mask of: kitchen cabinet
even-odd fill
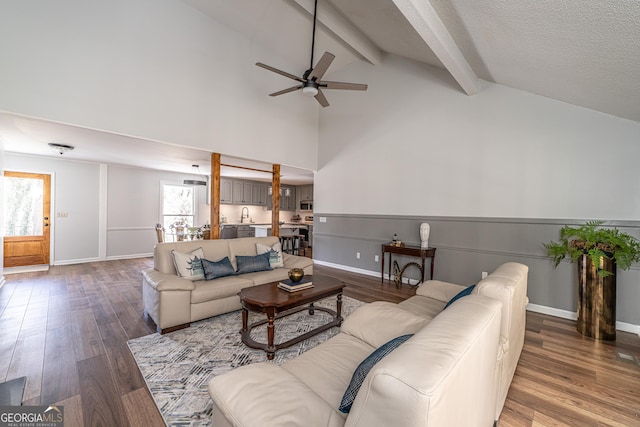
[[[252,184],[252,205],[267,206],[267,198],[268,186],[266,183],[254,182]]]
[[[225,178],[221,178],[220,183],[220,203],[225,204],[229,204],[233,203],[233,196],[232,198],[233,190],[233,181]]]
[[[280,211],[296,211],[296,188],[292,186],[281,185],[282,194],[280,197]],[[272,201],[271,196],[268,196],[266,205],[268,210],[272,210]],[[286,191],[287,187],[290,191],[290,195],[286,197]]]
[[[298,204],[303,201],[313,201],[313,185],[302,185],[304,186],[300,186],[296,187],[297,199],[297,204]]]
[[[238,238],[249,237],[255,237],[255,228],[249,225],[238,225],[237,228],[237,236]]]
[[[252,199],[253,183],[246,181],[233,181],[233,192],[232,196],[233,204],[252,204]]]

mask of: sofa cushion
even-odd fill
[[[374,348],[379,347],[388,341],[396,337],[407,334],[415,333],[427,324],[430,319],[416,315],[391,302],[377,301],[362,306],[353,312],[343,323],[341,328],[342,332],[349,334],[369,344]]]
[[[475,284],[467,287],[461,291],[448,301],[444,308],[445,309],[447,308],[456,301],[462,297],[470,295],[473,290],[474,290],[475,286]]]
[[[221,375],[214,376],[209,382],[208,391],[215,405],[214,411],[219,410],[226,419],[221,420],[223,426],[315,426],[340,427],[344,425],[343,415],[337,410],[337,406],[331,406],[319,396],[314,390],[281,367],[271,363],[264,362],[239,367]]]
[[[228,276],[209,281],[204,280],[191,282],[196,286],[191,292],[191,303],[196,304],[225,298],[235,296],[244,288],[254,285],[253,281],[242,276]]]
[[[230,262],[229,257],[225,257],[218,261],[211,261],[206,259],[202,259],[201,261],[204,272],[204,276],[205,280],[212,280],[216,278],[224,277],[237,274]]]
[[[330,339],[280,366],[285,369],[307,385],[342,416],[347,416],[337,410],[339,405],[353,373],[357,367],[375,348],[352,336],[344,333],[339,333]]]
[[[258,254],[269,253],[269,262],[272,268],[284,267],[283,255],[282,250],[281,244],[282,243],[278,242],[270,247],[260,243],[256,243],[256,249]]]
[[[368,373],[373,367],[378,362],[414,335],[412,334],[407,334],[395,338],[387,342],[375,350],[364,360],[359,365],[356,369],[342,399],[339,410],[344,413],[349,413],[354,400],[362,384]]]
[[[179,276],[192,281],[204,279],[204,274],[202,264],[200,260],[204,258],[204,252],[202,247],[195,249],[188,253],[184,253],[173,250],[171,251],[177,273]]]
[[[288,270],[294,268],[300,268],[305,270],[305,274],[311,274],[312,271],[313,261],[311,258],[301,256],[297,256],[285,253],[283,254],[284,262],[284,268]]]
[[[398,306],[418,316],[429,319],[433,318],[443,310],[445,303],[441,301],[419,295],[415,295],[399,303]]]
[[[251,256],[236,256],[237,270],[237,274],[249,273],[263,271],[272,269],[269,262],[269,253],[259,254],[261,255]]]

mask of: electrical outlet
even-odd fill
[[[57,217],[60,218],[68,218],[69,216],[69,212],[67,211],[58,211],[56,214]]]
[[[360,259],[361,255],[360,252],[356,252],[356,258],[359,259]]]
[[[481,274],[481,278],[484,279],[488,276],[488,273],[483,271]]]
[[[375,255],[374,258],[374,262],[379,262],[379,255]]]
[[[320,217],[319,220],[320,223],[325,223],[327,222],[327,218],[325,217]]]

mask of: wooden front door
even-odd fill
[[[49,264],[50,258],[50,175],[4,171],[4,267],[30,266],[35,265]]]

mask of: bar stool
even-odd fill
[[[291,234],[293,235],[280,236],[281,243],[283,252],[296,255],[300,254],[301,247],[306,256],[306,251],[304,247],[304,236],[297,234]]]

